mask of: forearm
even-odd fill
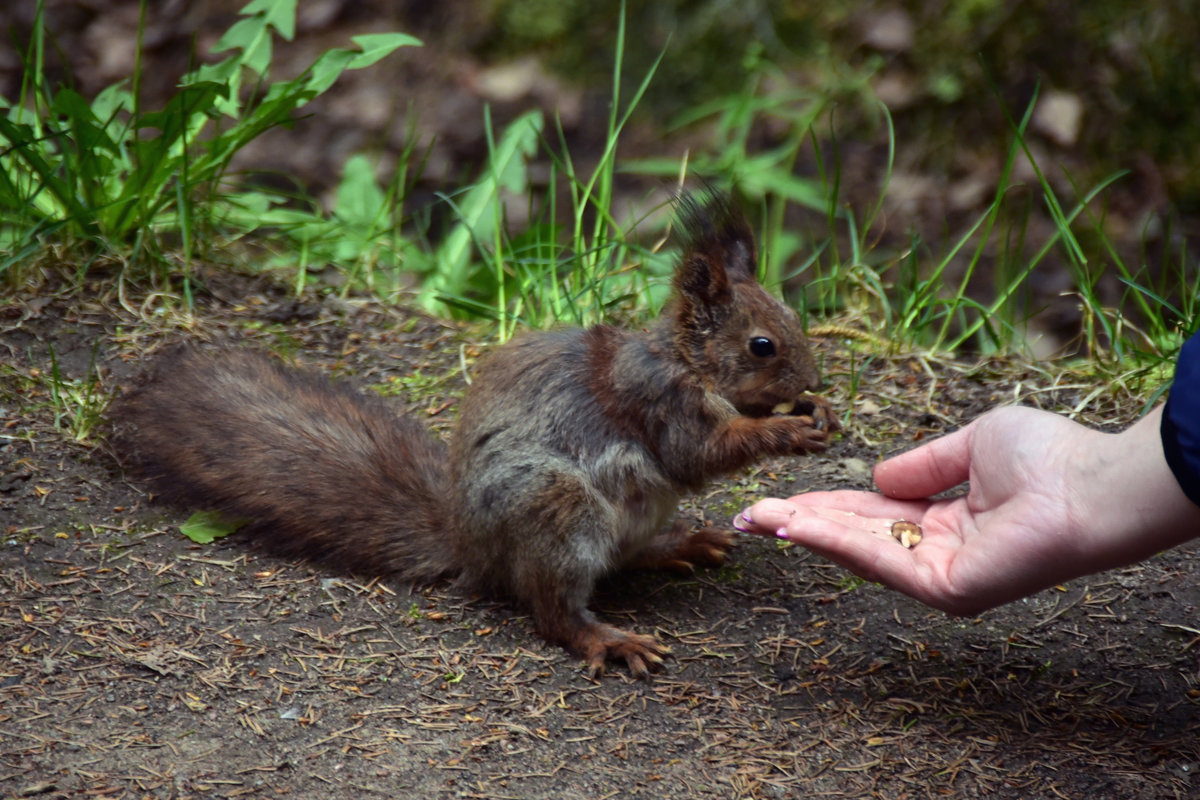
[[[766,456],[791,455],[822,451],[827,446],[831,428],[827,423],[816,424],[812,418],[805,416],[779,416],[760,418],[736,416],[722,422],[690,453],[688,444],[681,442],[676,452],[688,454],[682,461],[698,466],[706,475],[725,474],[742,468]]]

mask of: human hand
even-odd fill
[[[1182,494],[1163,457],[1158,432],[1160,408],[1120,435],[1100,433],[1049,412],[1011,406],[989,412],[965,428],[877,465],[874,478],[882,494],[852,491],[814,492],[784,500],[764,499],[739,515],[734,526],[747,532],[781,535],[839,563],[865,579],[881,582],[947,613],[970,615],[1078,576],[1132,562],[1193,536],[1200,521],[1200,511]],[[903,519],[920,524],[924,538],[910,550],[890,536],[891,523]],[[967,494],[939,500],[926,499],[966,482],[970,483]]]

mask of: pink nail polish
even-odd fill
[[[750,527],[753,523],[748,514],[748,508],[737,515],[732,522],[732,526],[737,530],[744,533],[750,532]]]
[[[785,528],[779,528],[775,533],[776,537],[785,540],[790,539]]]

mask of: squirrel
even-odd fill
[[[593,678],[611,661],[622,662],[640,679],[661,668],[669,649],[655,639],[602,623],[587,606],[597,579],[620,566],[683,571],[722,564],[735,539],[725,530],[703,527],[694,531],[676,512],[681,495],[764,457],[823,451],[838,425],[827,400],[807,393],[819,387],[819,372],[796,313],[762,288],[756,278],[756,247],[749,227],[723,194],[709,192],[703,203],[688,194],[678,199],[687,241],[673,279],[674,297],[658,318],[642,331],[605,325],[527,333],[485,355],[461,401],[457,424],[448,446],[417,421],[341,382],[280,364],[267,354],[229,347],[210,354],[187,344],[156,362],[140,383],[117,398],[109,412],[112,446],[119,461],[161,499],[176,506],[209,509],[245,521],[271,550],[355,572],[423,582],[454,576],[468,589],[515,599],[530,611],[538,635],[583,657]]]

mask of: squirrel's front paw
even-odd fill
[[[799,454],[823,451],[828,447],[832,433],[830,427],[826,424],[820,424],[810,416],[789,416],[785,418],[777,418],[772,421],[781,431],[787,442],[787,450],[794,454]]]
[[[623,563],[625,568],[640,569],[666,570],[685,575],[692,575],[698,567],[717,567],[724,563],[730,550],[736,546],[737,540],[726,530],[714,528],[701,528],[691,532],[689,522],[681,518],[676,520],[672,527],[658,536],[632,558]]]
[[[777,415],[771,418],[774,424],[783,428],[789,441],[789,449],[795,454],[824,451],[828,446],[833,434],[842,428],[830,404],[825,398],[813,395],[805,395],[797,400],[789,413]]]
[[[689,535],[678,544],[674,554],[676,560],[686,565],[690,571],[694,566],[717,567],[724,563],[729,553],[736,545],[736,539],[726,530],[715,528],[700,528]]]
[[[791,414],[810,418],[815,428],[826,430],[832,433],[842,430],[836,414],[828,400],[822,396],[814,395],[802,395],[796,402]]]

